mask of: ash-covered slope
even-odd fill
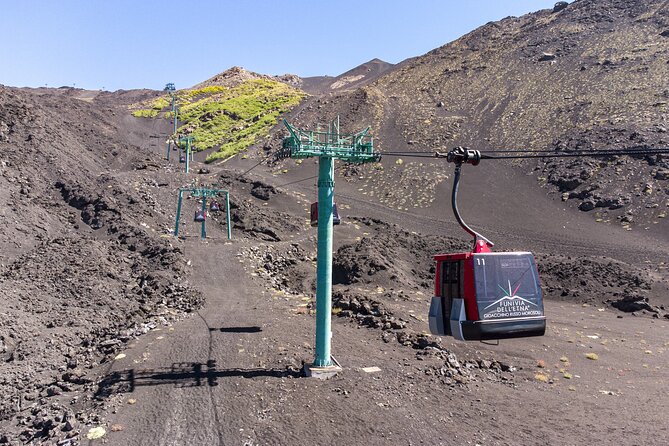
[[[352,69],[336,77],[324,76],[306,78],[302,78],[300,86],[305,92],[316,95],[325,94],[335,91],[355,90],[370,84],[396,65],[375,58]]]
[[[152,132],[127,115],[124,106],[111,107],[112,97],[99,102],[88,92],[67,92],[0,88],[0,294],[3,300],[0,321],[0,434],[13,415],[36,407],[46,410],[39,415],[50,424],[32,426],[47,437],[58,432],[67,418],[74,422],[71,408],[59,406],[58,394],[92,385],[89,370],[135,336],[198,306],[201,298],[185,282],[185,264],[181,250],[160,236],[166,221],[167,210],[155,196],[159,184],[143,173],[158,167],[147,150]],[[126,91],[115,98],[122,103],[128,99]]]
[[[322,122],[336,114],[341,114],[343,123],[355,129],[371,123],[379,148],[389,150],[438,150],[463,145],[475,148],[562,149],[617,148],[636,146],[669,146],[667,115],[669,96],[666,80],[669,76],[669,5],[663,0],[577,0],[560,11],[546,10],[485,25],[455,41],[421,56],[406,61],[384,74],[373,84],[351,92],[339,92],[308,105],[296,120],[303,123]],[[636,159],[612,157],[604,160],[583,159],[532,164],[538,185],[545,185],[585,211],[593,210],[598,220],[634,227],[637,223],[646,227],[666,225],[669,184],[669,162],[662,155]],[[433,181],[428,177],[417,175],[418,184]]]
[[[452,128],[448,143],[468,142],[483,146],[543,148],[571,134],[607,127],[650,132],[649,140],[662,131],[667,95],[665,81],[669,72],[669,39],[662,34],[669,29],[669,6],[665,1],[577,0],[566,8],[556,12],[545,10],[518,18],[510,18],[486,25],[453,42],[407,63],[403,68],[384,77],[377,86],[384,91],[402,98],[415,97],[405,104],[417,115],[414,122],[430,118]],[[435,145],[444,140],[419,137],[415,143]],[[633,143],[643,143],[639,135]]]

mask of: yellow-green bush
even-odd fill
[[[133,116],[141,118],[153,118],[157,116],[159,112],[158,110],[152,109],[141,109],[137,110],[134,110],[132,113]]]
[[[162,111],[165,108],[171,105],[171,100],[165,97],[159,97],[154,100],[151,105],[151,109],[158,111]]]
[[[280,114],[290,110],[303,99],[304,93],[286,84],[268,79],[253,79],[234,87],[212,86],[177,92],[177,102],[179,109],[178,123],[180,127],[177,131],[181,133],[188,133],[194,137],[197,151],[219,146],[219,150],[208,156],[207,162],[237,154],[268,135],[270,129],[275,125]],[[136,105],[143,108],[132,112],[133,116],[155,118],[160,111],[171,105],[171,98],[166,95],[147,103]],[[172,117],[167,111],[161,116]]]

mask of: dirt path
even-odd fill
[[[257,335],[255,327],[249,324],[249,305],[254,299],[250,288],[235,286],[236,281],[245,274],[234,254],[234,245],[222,243],[203,243],[193,237],[184,242],[187,256],[193,260],[191,282],[196,283],[207,300],[206,306],[190,318],[170,329],[156,332],[139,341],[124,360],[115,362],[110,372],[110,386],[101,388],[103,392],[115,392],[126,385],[134,386],[134,392],[115,394],[120,406],[116,421],[128,428],[114,436],[115,444],[206,444],[211,445],[224,444],[223,438],[229,437],[229,429],[219,418],[229,410],[228,399],[235,386],[221,376],[243,376],[243,370],[251,364],[238,357],[237,340]],[[137,401],[136,405],[127,405],[128,396]],[[122,380],[116,383],[114,372]],[[250,326],[249,333],[243,332]]]

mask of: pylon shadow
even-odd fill
[[[219,331],[225,333],[257,333],[262,331],[262,328],[257,326],[240,326],[236,327],[209,328],[210,331]]]
[[[263,377],[280,378],[298,378],[302,376],[302,372],[293,368],[277,369],[242,369],[236,368],[221,370],[217,369],[215,360],[210,360],[205,363],[197,362],[190,362],[174,363],[168,368],[163,368],[139,370],[133,369],[112,372],[100,381],[94,395],[95,399],[104,399],[116,394],[134,392],[136,388],[147,386],[172,385],[178,388],[206,386],[216,387],[220,378],[234,377],[253,378]]]

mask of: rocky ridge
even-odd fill
[[[332,116],[341,115],[342,126],[350,129],[371,125],[375,132],[375,143],[380,150],[400,151],[441,151],[461,145],[484,150],[508,148],[531,150],[570,150],[615,149],[633,147],[668,147],[667,126],[667,91],[659,87],[669,75],[669,9],[665,1],[577,0],[568,5],[489,23],[450,43],[421,56],[409,59],[385,72],[374,82],[351,91],[339,91],[307,102],[293,120],[307,129],[315,122],[328,122]],[[664,225],[669,205],[668,161],[666,155],[645,157],[616,156],[593,159],[586,158],[528,163],[520,168],[536,176],[538,185],[604,223],[615,223],[630,227]],[[434,183],[432,176],[423,173],[412,177],[422,190]],[[372,167],[366,167],[365,173],[374,177]],[[378,186],[383,180],[371,178]]]

